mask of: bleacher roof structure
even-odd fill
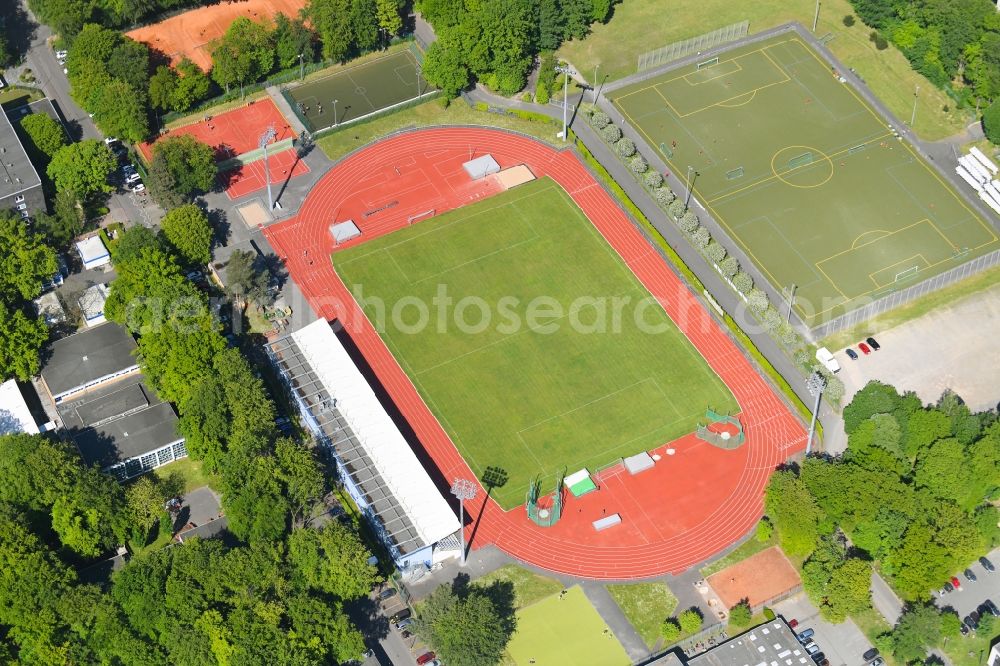
[[[319,320],[270,344],[271,352],[281,366],[299,400],[306,405],[330,445],[334,448],[347,473],[381,523],[387,537],[399,552],[404,555],[434,544],[457,532],[460,526],[454,513],[426,471],[327,321]]]

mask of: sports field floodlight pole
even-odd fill
[[[820,0],[816,0],[813,25],[812,28],[812,32],[815,33],[817,28],[819,14],[820,8]]]
[[[816,398],[815,402],[810,427],[805,454],[808,456],[810,454],[815,431],[821,397],[826,386],[826,379],[819,372],[815,372],[806,379],[806,387],[810,394]]]
[[[337,104],[339,100],[336,99],[332,100],[333,104],[334,119],[335,123],[335,127],[340,125],[339,124],[339,123],[337,111]]]
[[[478,489],[477,485],[472,480],[459,478],[454,480],[451,489],[451,493],[459,500],[460,508],[460,528],[462,548],[461,555],[461,566],[466,565],[466,547],[464,529],[464,502],[473,499],[477,495]]]
[[[562,66],[557,66],[554,68],[556,72],[564,74],[564,91],[563,114],[563,124],[562,139],[564,143],[567,140],[568,128],[567,116],[568,108],[568,81],[570,71],[568,67]]]
[[[688,165],[687,170],[687,192],[685,200],[685,213],[688,209],[692,193],[694,179],[699,175],[697,171],[694,170],[692,166]]]
[[[786,323],[788,323],[790,319],[790,313],[794,303],[795,292],[797,288],[797,284],[793,283],[791,285],[789,298],[788,301],[788,305],[786,315]]]
[[[421,75],[422,71],[421,66],[418,62],[415,67],[416,76],[417,82],[417,91],[418,93],[417,98],[421,97]]]
[[[918,83],[915,87],[913,106],[911,117],[910,125],[911,129],[914,127],[918,96],[919,92],[919,87]]]
[[[304,55],[303,53],[299,53],[298,57],[300,61],[300,81],[304,79],[304,63],[303,59]]]
[[[267,146],[275,138],[277,134],[273,125],[268,127],[266,131],[260,136],[258,144],[259,148],[263,150],[263,159],[269,206],[269,210],[274,210],[274,203],[272,193],[271,183],[269,175],[268,155]]]
[[[593,102],[594,106],[596,107],[598,96],[597,97],[598,83],[598,74],[600,63],[595,63],[595,73],[593,83],[593,91],[594,95]]]

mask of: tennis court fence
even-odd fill
[[[817,339],[822,339],[832,334],[864,322],[880,314],[896,308],[914,300],[1000,264],[1000,250],[993,251],[918,283],[893,289],[888,293],[865,305],[822,324],[812,329],[813,336]]]
[[[707,50],[745,37],[749,31],[749,21],[745,20],[689,39],[680,41],[643,53],[638,56],[637,71],[640,72],[660,66],[691,54]]]

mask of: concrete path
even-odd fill
[[[288,122],[292,129],[295,136],[299,136],[304,132],[308,131],[292,108],[285,97],[277,86],[267,86],[266,91],[282,115]]]
[[[873,571],[871,577],[872,606],[887,620],[890,625],[895,625],[899,618],[902,614],[904,605],[902,601],[888,585],[885,581],[878,573]]]
[[[624,648],[632,661],[636,662],[648,656],[651,652],[643,640],[635,630],[603,584],[595,583],[582,583],[581,587],[590,602]]]

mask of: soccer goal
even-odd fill
[[[814,156],[812,152],[805,152],[788,160],[787,167],[789,170],[810,164],[814,161]]]
[[[434,216],[436,211],[435,209],[431,209],[412,215],[408,216],[407,221],[408,225],[413,223],[418,220],[428,217]]]
[[[715,65],[719,63],[719,57],[715,57],[704,61],[697,63],[696,68],[698,70]]]
[[[918,274],[920,269],[919,265],[915,265],[897,273],[894,278],[894,282],[898,282],[904,280],[914,277]]]
[[[726,172],[726,176],[727,180],[734,180],[740,178],[744,176],[744,166],[740,166],[735,169]]]
[[[674,153],[672,149],[664,143],[662,141],[660,144],[660,150],[668,159],[673,157]]]

